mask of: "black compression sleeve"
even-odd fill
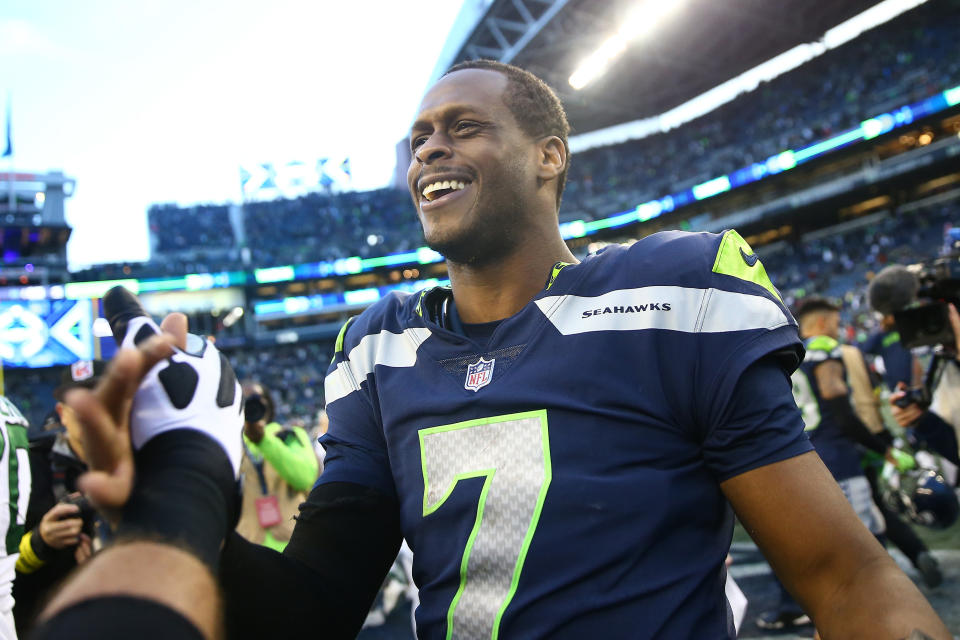
[[[890,445],[889,435],[886,431],[881,434],[873,434],[854,412],[847,395],[822,401],[837,422],[843,432],[847,437],[870,450],[883,455]]]
[[[185,545],[216,572],[222,541],[235,522],[238,505],[237,487],[230,462],[223,448],[210,437],[197,430],[178,429],[155,436],[135,455],[136,479],[133,491],[123,511],[117,535],[143,535]]]
[[[106,595],[85,599],[62,610],[35,629],[29,636],[29,640],[117,640],[135,638],[139,640],[204,640],[204,634],[179,612],[153,600],[119,595]]]
[[[383,579],[397,555],[402,537],[399,522],[399,507],[396,500],[371,489],[350,483],[329,483],[315,487],[303,504],[290,541],[283,554],[251,543],[234,533],[228,539],[221,559],[220,580],[225,595],[228,638],[232,640],[275,637],[282,632],[282,637],[315,636],[320,628],[327,639],[355,639]]]

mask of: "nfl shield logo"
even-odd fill
[[[491,382],[495,363],[495,359],[486,360],[481,357],[477,362],[468,366],[464,387],[468,390],[477,391]]]
[[[71,376],[74,382],[80,382],[92,378],[94,375],[94,369],[93,362],[88,360],[79,360],[71,365]]]

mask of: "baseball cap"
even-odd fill
[[[62,401],[65,393],[70,389],[80,387],[91,389],[98,383],[106,368],[106,362],[99,360],[80,360],[64,368],[61,374],[61,384],[52,392],[57,401]]]

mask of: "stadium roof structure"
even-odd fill
[[[645,38],[630,45],[602,76],[581,90],[574,90],[567,81],[580,62],[609,38],[637,5],[637,0],[468,0],[435,69],[434,79],[453,64],[468,59],[489,58],[520,65],[542,77],[561,95],[575,134],[662,114],[688,100],[800,44],[816,41],[828,30],[877,4],[877,0],[780,0],[774,3],[767,0],[684,0],[678,11]]]

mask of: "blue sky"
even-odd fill
[[[155,202],[220,202],[240,199],[238,167],[242,164],[350,156],[356,189],[374,188],[388,183],[394,166],[396,144],[405,134],[462,0],[315,0],[308,2],[290,0],[213,2],[177,0],[160,2],[9,0],[0,4],[0,95],[12,97],[15,168],[22,171],[62,170],[77,181],[75,196],[67,201],[66,216],[74,230],[67,253],[71,266],[148,258],[146,207]],[[10,167],[4,158],[0,170]]]

